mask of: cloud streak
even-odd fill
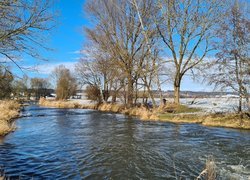
[[[81,55],[87,53],[87,51],[85,50],[75,50],[77,51],[72,51],[68,53],[71,54],[80,54]]]
[[[65,65],[64,66],[72,71],[74,71],[76,62],[60,62],[56,63],[52,63],[42,64],[34,66],[28,66],[26,67],[32,69],[38,73],[45,75],[48,75],[52,73],[55,68],[61,65]]]

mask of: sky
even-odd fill
[[[58,0],[55,6],[55,10],[59,12],[59,16],[56,18],[57,22],[56,26],[50,33],[46,40],[49,48],[54,49],[51,51],[43,51],[42,56],[47,57],[48,61],[37,60],[26,55],[23,55],[21,63],[21,66],[39,70],[35,71],[25,70],[24,73],[30,77],[37,77],[46,78],[50,77],[50,73],[52,72],[54,68],[62,64],[73,71],[75,64],[81,56],[79,52],[83,47],[84,43],[86,42],[86,38],[84,36],[83,27],[88,25],[88,21],[84,14],[83,3],[84,5],[84,0]],[[203,84],[195,82],[189,77],[185,77],[182,82],[181,90],[204,91],[211,91],[213,87],[209,87]],[[11,68],[17,76],[21,76],[24,74],[16,67]],[[172,90],[173,86],[171,84],[167,84],[162,86],[163,90]]]
[[[35,59],[24,54],[20,62],[21,66],[30,69],[36,69],[40,71],[36,71],[24,70],[24,73],[31,77],[40,77],[44,78],[48,77],[55,67],[59,66],[60,64],[64,64],[67,68],[74,69],[74,65],[80,57],[79,51],[82,49],[85,40],[83,30],[83,26],[87,24],[87,20],[84,16],[83,5],[85,0],[75,0],[71,1],[67,0],[57,0],[53,7],[55,12],[59,14],[56,18],[56,26],[53,30],[49,32],[49,35],[46,39],[46,46],[53,50],[48,51],[42,50],[42,57],[46,58],[46,61],[40,60]],[[14,66],[13,69],[17,75],[22,76],[23,73]]]

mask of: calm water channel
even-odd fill
[[[144,122],[137,119],[118,114],[104,113],[92,110],[59,109],[34,106],[30,106],[22,113],[27,116],[16,121],[17,128],[19,129],[0,140],[0,167],[4,170],[6,175],[11,178],[28,179],[139,179],[194,179],[202,170],[208,156],[213,156],[219,170],[220,179],[248,179],[250,176],[250,131],[244,131],[220,128],[210,128],[195,124],[186,124],[178,125],[170,123],[150,122]]]

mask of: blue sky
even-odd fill
[[[84,43],[86,40],[83,31],[83,27],[88,24],[87,19],[84,14],[83,8],[84,0],[71,0],[73,1],[65,0],[58,0],[54,7],[56,11],[59,11],[59,16],[57,19],[57,27],[52,31],[50,33],[47,40],[48,47],[52,48],[54,51],[49,51],[43,52],[42,56],[43,56],[49,59],[48,61],[43,61],[34,59],[30,57],[23,55],[21,65],[25,67],[29,67],[31,66],[39,69],[39,72],[31,71],[24,71],[30,77],[40,77],[47,78],[55,67],[61,64],[63,64],[67,67],[73,70],[74,68],[74,64],[77,62],[80,55],[78,52],[83,48]],[[193,82],[191,78],[185,77],[183,80],[181,89],[184,90],[202,91],[206,91],[211,90],[211,88],[201,84]],[[163,90],[172,89],[172,84],[163,85]],[[15,67],[12,68],[17,75],[22,76],[22,73]]]
[[[49,61],[44,61],[35,59],[26,55],[23,55],[22,60],[19,64],[25,67],[33,67],[40,70],[39,72],[33,71],[23,71],[30,77],[44,77],[44,78],[48,77],[52,69],[57,66],[61,64],[65,64],[65,66],[72,69],[75,63],[79,57],[78,51],[82,49],[85,40],[83,32],[83,26],[87,24],[87,20],[84,18],[84,14],[83,9],[84,0],[75,0],[71,1],[67,0],[58,0],[54,7],[55,11],[57,11],[59,15],[56,20],[56,27],[51,31],[46,39],[46,43],[49,48],[54,49],[51,51],[46,51],[42,50],[42,57],[46,58]],[[22,76],[22,72],[21,72],[14,66],[13,69],[17,75]]]

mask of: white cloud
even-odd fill
[[[70,54],[81,54],[81,51],[79,50],[75,50],[77,51],[72,51],[68,53]]]
[[[71,60],[78,61],[83,58],[81,57],[76,57],[74,58],[70,58]]]
[[[86,52],[86,50],[78,50],[69,52],[71,54],[85,54]]]
[[[76,62],[61,62],[57,63],[52,63],[42,64],[34,66],[28,66],[27,68],[33,69],[39,73],[42,74],[47,75],[51,74],[54,69],[60,65],[64,65],[64,66],[72,71],[74,71]]]

